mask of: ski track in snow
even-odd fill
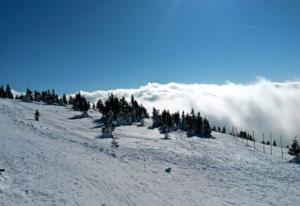
[[[98,138],[102,131],[95,122],[101,115],[95,111],[90,112],[91,118],[71,120],[70,118],[81,113],[70,110],[70,108],[0,99],[0,167],[7,170],[0,175],[0,206],[21,205],[117,205],[235,205],[298,205],[300,201],[300,165],[287,163],[291,157],[287,155],[285,150],[285,159],[281,158],[280,147],[273,148],[273,156],[262,152],[262,145],[256,144],[257,150],[247,145],[236,138],[228,135],[213,133],[216,139],[186,138],[183,132],[170,133],[171,140],[162,140],[163,136],[156,130],[150,130],[146,127],[128,126],[115,128],[114,134],[119,140],[120,148],[111,148],[111,140]],[[34,121],[33,116],[35,109],[39,109],[41,116],[40,122]],[[163,171],[169,167],[173,168],[170,174]],[[152,124],[148,119],[146,126]]]

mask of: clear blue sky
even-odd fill
[[[97,0],[93,1],[63,0],[19,0],[0,0],[0,84],[10,83],[13,87],[19,90],[24,90],[27,86],[34,89],[54,88],[60,92],[72,92],[82,89],[87,90],[137,87],[149,82],[215,83],[222,83],[228,80],[235,82],[246,82],[253,81],[257,75],[278,81],[300,78],[300,0],[294,0],[125,0]]]

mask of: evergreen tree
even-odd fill
[[[222,132],[224,134],[226,134],[226,129],[227,128],[223,127]]]
[[[76,94],[74,99],[73,102],[73,109],[77,111],[87,112],[90,108],[90,104],[89,103],[85,98],[85,97],[80,94],[80,92]]]
[[[32,91],[31,90],[27,88],[26,91],[25,98],[24,96],[24,101],[30,102],[33,101]]]
[[[156,128],[161,126],[159,114],[159,110],[157,110],[157,109],[153,107],[152,114],[152,118],[153,122],[152,124],[152,128]]]
[[[181,113],[177,112],[173,114],[172,117],[173,120],[175,125],[175,130],[177,130],[181,128],[181,125],[180,114]]]
[[[204,118],[203,123],[204,137],[209,138],[211,137],[211,130],[209,122],[206,118]]]
[[[38,110],[36,110],[35,113],[35,120],[38,121],[39,121],[40,114]]]
[[[297,140],[297,137],[295,137],[292,144],[289,149],[288,153],[291,155],[296,156],[299,154],[300,154],[300,147]]]
[[[201,116],[200,112],[197,113],[196,122],[196,132],[198,136],[202,136],[204,132],[203,125],[203,120]]]
[[[184,131],[188,130],[187,129],[187,124],[185,112],[183,110],[181,117],[181,129]]]
[[[212,131],[217,132],[217,130],[216,126],[213,126]]]
[[[105,110],[104,105],[101,99],[99,99],[96,104],[96,108],[100,111],[98,112],[105,113]]]
[[[0,98],[6,98],[6,94],[4,89],[2,85],[1,84],[0,91]]]
[[[13,95],[10,88],[9,84],[7,84],[5,94],[6,98],[8,98],[13,99]]]
[[[67,105],[68,104],[67,99],[65,94],[63,94],[62,101],[64,105]]]
[[[74,101],[74,98],[71,96],[69,96],[69,104],[73,105]]]
[[[41,101],[42,99],[42,97],[40,93],[41,92],[35,91],[34,92],[33,100],[36,101]]]

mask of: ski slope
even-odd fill
[[[257,144],[257,150],[249,146],[232,136],[216,133],[212,133],[217,139],[186,138],[184,134],[180,132],[170,134],[171,140],[162,140],[163,136],[156,130],[150,130],[145,127],[129,126],[116,128],[114,134],[118,139],[120,148],[111,148],[111,140],[98,138],[101,134],[101,129],[97,123],[100,115],[97,111],[89,111],[91,118],[77,119],[69,119],[80,114],[67,107],[49,106],[37,103],[26,103],[14,100],[0,99],[0,167],[7,170],[0,175],[0,206],[21,205],[77,205],[86,206],[159,205],[252,205],[299,205],[300,199],[300,165],[288,163],[291,157],[286,154],[282,160],[280,148],[273,148],[273,156],[262,152],[261,145]],[[34,121],[34,112],[37,108],[41,112],[41,117],[39,122]],[[164,169],[172,167],[171,173],[166,173]],[[149,119],[146,124],[151,124]]]

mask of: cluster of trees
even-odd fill
[[[266,141],[266,143],[264,140],[260,142],[263,144],[270,145],[271,144],[270,141]],[[275,139],[272,144],[275,148],[277,145],[277,143]]]
[[[4,88],[1,84],[0,91],[0,98],[7,98],[12,99],[14,98],[12,93],[11,90],[10,85],[9,87],[8,83],[5,90]]]
[[[208,138],[211,137],[211,128],[209,122],[206,118],[202,118],[202,117],[199,112],[196,115],[194,109],[192,109],[190,113],[184,114],[186,113],[182,112],[181,116],[179,112],[171,113],[167,110],[163,110],[161,114],[156,108],[153,108],[152,115],[153,123],[151,128],[159,128],[159,130],[163,133],[167,133],[171,131],[175,131],[179,129],[187,132],[187,137],[195,136]]]
[[[143,125],[143,120],[144,118],[148,118],[149,116],[145,107],[137,102],[132,94],[131,99],[129,103],[125,98],[126,97],[119,98],[115,96],[112,94],[110,94],[107,100],[103,102],[100,98],[96,104],[96,108],[101,112],[103,116],[104,122],[115,122],[116,126],[125,125],[130,125],[136,122],[141,122]]]
[[[219,127],[213,126],[212,131],[221,133],[226,134],[226,129],[224,126],[221,130],[221,127]]]
[[[237,135],[238,137],[243,139],[251,141],[255,141],[255,140],[251,134],[245,131],[240,131]]]
[[[75,95],[75,98],[74,98],[70,96],[69,100],[69,104],[72,104],[75,111],[79,111],[86,112],[90,109],[90,104],[86,99],[84,96],[82,96],[80,92]]]
[[[43,102],[49,105],[59,105],[61,106],[66,105],[68,104],[67,99],[65,93],[60,99],[59,97],[55,92],[54,90],[50,91],[50,90],[43,91],[41,92],[37,91],[31,92],[33,91],[27,88],[26,91],[25,96],[24,94],[18,95],[16,97],[16,99],[19,99],[23,101],[30,102],[32,101]]]

